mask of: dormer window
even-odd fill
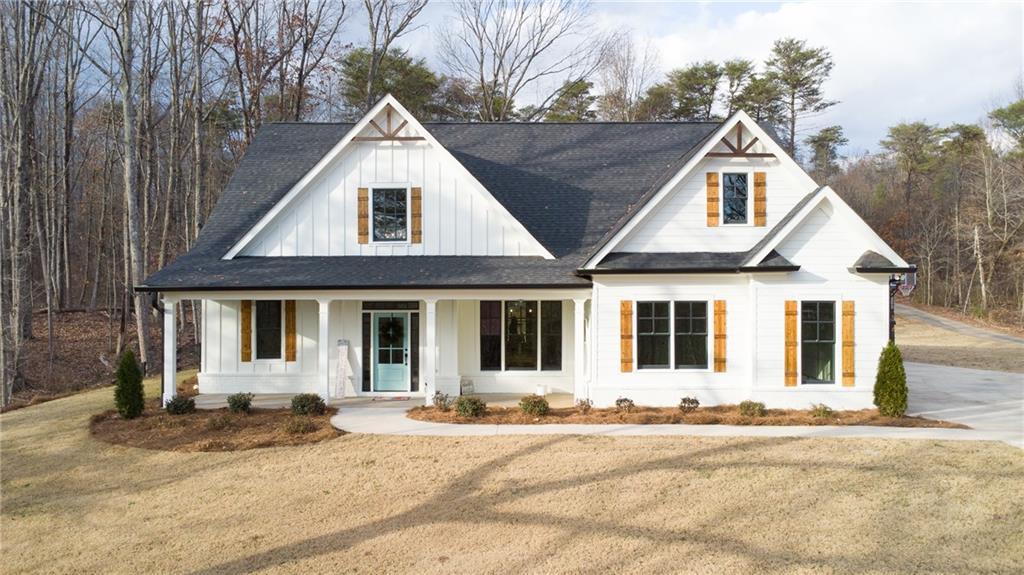
[[[749,190],[747,173],[722,173],[723,224],[747,224],[748,220]]]
[[[372,237],[374,242],[407,242],[409,238],[409,189],[405,187],[374,187],[372,191]]]

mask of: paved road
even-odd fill
[[[974,337],[1005,343],[1010,343],[1024,345],[1024,337],[1019,337],[970,325],[940,316],[909,306],[901,304],[896,304],[896,310],[897,316],[907,317],[924,323],[959,333],[965,333]],[[1024,354],[1024,346],[1021,353]]]

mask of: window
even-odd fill
[[[704,369],[708,368],[707,313],[707,302],[701,301],[676,301],[674,313],[675,343],[675,367],[679,369],[691,368]]]
[[[374,188],[372,198],[373,242],[403,242],[408,240],[408,190],[404,188]]]
[[[670,325],[669,302],[637,302],[637,361],[638,369],[665,368],[670,368]]]
[[[255,301],[255,319],[256,359],[282,359],[282,301]]]
[[[747,224],[748,204],[748,175],[744,173],[724,173],[722,178],[723,198],[723,220],[725,224]]]
[[[480,301],[480,367],[481,371],[524,370],[560,371],[562,367],[562,301],[517,300],[513,301]]]
[[[501,358],[502,353],[501,348],[501,301],[481,301],[480,306],[480,368],[484,371],[501,370],[502,365]]]
[[[801,337],[802,383],[835,383],[834,359],[835,341],[835,303],[828,301],[806,301],[801,303]]]
[[[637,353],[637,369],[708,369],[708,301],[639,301],[637,305],[636,331]]]

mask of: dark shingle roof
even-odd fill
[[[637,252],[614,252],[605,257],[593,271],[597,274],[604,273],[725,273],[745,271],[793,271],[799,267],[773,250],[762,262],[755,266],[745,267],[743,264],[749,256],[749,252],[685,252],[663,253]]]
[[[882,255],[870,250],[862,254],[854,264],[855,271],[862,273],[870,273],[874,272],[887,273],[896,273],[907,272],[916,270],[915,266],[904,267],[898,265]]]
[[[561,285],[581,285],[575,271],[609,230],[668,177],[719,123],[501,123],[425,124],[426,129],[466,167],[557,259],[519,269],[522,274],[537,273],[544,278],[559,275]],[[234,266],[219,259],[319,161],[350,130],[351,124],[282,123],[265,125],[253,140],[191,251],[148,278],[141,288],[153,290],[224,285],[259,288],[279,282],[283,270],[262,259],[259,267],[244,259]],[[323,279],[338,287],[349,287],[348,278],[369,274],[385,281],[391,276],[378,269],[384,258],[317,258]],[[474,268],[471,281],[495,285],[504,281],[501,265]],[[396,280],[411,286],[408,274],[417,269],[416,262],[391,261]],[[437,258],[437,265],[454,265],[459,258]],[[295,262],[282,265],[299,265],[303,258],[287,258]],[[459,272],[450,267],[448,276]]]

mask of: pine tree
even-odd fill
[[[892,417],[902,417],[907,409],[908,392],[905,371],[901,353],[895,343],[890,342],[883,350],[880,356],[874,389],[874,403],[882,415]]]
[[[116,382],[114,396],[116,409],[123,418],[132,419],[139,416],[144,408],[144,398],[141,372],[134,353],[131,349],[126,349],[120,360],[116,375]]]

